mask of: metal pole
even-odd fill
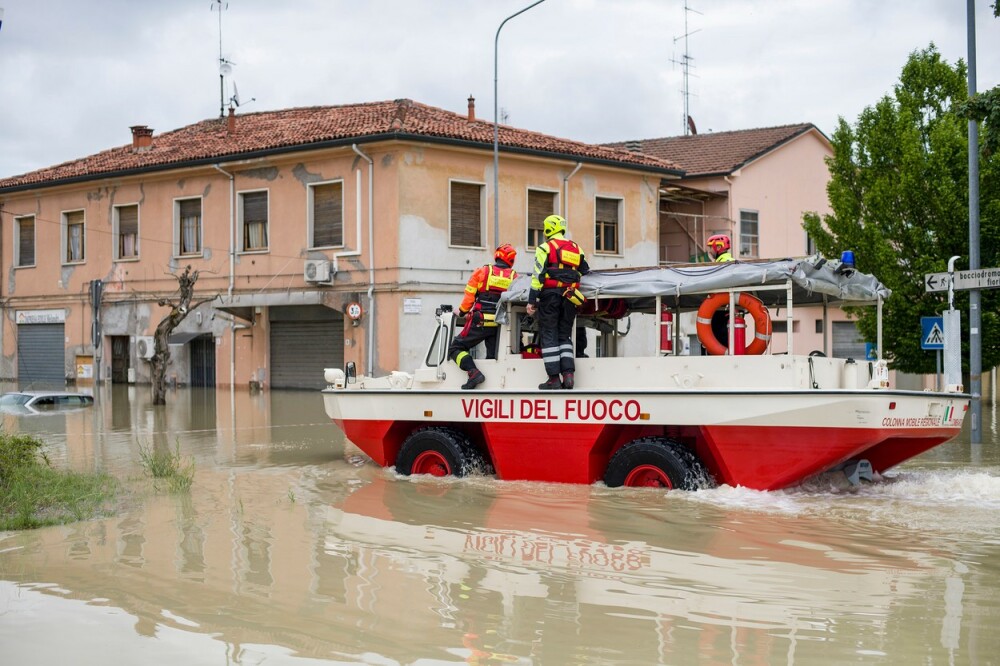
[[[981,293],[978,288],[970,291],[970,391],[972,396],[971,407],[971,444],[978,444],[982,442],[981,425],[982,421],[981,404],[982,383],[981,330]],[[979,188],[978,133],[978,122],[971,118],[968,123],[969,205],[969,270],[980,269]],[[968,93],[970,98],[976,94],[976,47],[975,24],[975,0],[967,0],[968,50]]]
[[[493,144],[494,178],[494,247],[499,247],[499,201],[498,154],[498,69],[497,65],[498,43],[500,32],[504,25],[511,19],[544,2],[544,0],[538,0],[504,19],[499,26],[496,32],[494,50],[494,121]]]

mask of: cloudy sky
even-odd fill
[[[685,15],[688,36],[690,111],[700,133],[809,122],[831,135],[839,116],[853,123],[861,110],[892,90],[909,53],[935,43],[948,62],[967,59],[966,0],[687,0],[694,11],[685,12],[684,0],[548,0],[506,23],[499,40],[499,104],[510,125],[593,143],[682,134]],[[213,0],[0,0],[5,11],[0,36],[0,177],[15,175],[131,142],[129,126],[144,123],[160,133],[219,115],[220,15]],[[478,117],[493,121],[494,37],[502,19],[530,4],[531,0],[228,0],[222,13],[222,57],[232,62],[242,112],[404,98],[465,114],[469,94],[476,98]],[[990,0],[977,0],[978,89],[1000,84],[1000,19],[993,18]]]

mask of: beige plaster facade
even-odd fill
[[[1,377],[32,383],[22,372],[25,327],[43,321],[62,329],[66,380],[82,379],[79,359],[93,355],[92,379],[125,378],[140,383],[149,380],[149,364],[140,356],[139,339],[150,335],[168,310],[157,302],[177,296],[177,275],[188,265],[199,272],[195,298],[210,299],[188,315],[172,338],[169,379],[192,384],[205,363],[212,364],[213,385],[272,387],[279,353],[290,368],[297,352],[272,348],[280,340],[274,330],[288,322],[326,319],[318,339],[300,340],[302,356],[309,357],[314,343],[328,349],[326,365],[354,361],[360,373],[412,370],[421,363],[437,305],[458,303],[471,271],[492,259],[493,164],[490,149],[410,141],[380,140],[323,149],[308,148],[247,159],[223,159],[190,166],[0,192],[3,214],[3,308]],[[518,248],[517,270],[531,270],[526,210],[529,189],[551,192],[554,211],[567,215],[572,236],[581,243],[594,268],[655,263],[658,228],[657,200],[662,171],[544,156],[500,154],[500,240]],[[340,184],[343,243],[316,248],[310,239],[310,185]],[[450,240],[451,183],[481,185],[481,245],[460,247]],[[594,251],[595,197],[620,200],[619,251],[601,254]],[[266,193],[267,239],[263,246],[248,251],[243,205],[247,194]],[[182,201],[200,201],[200,251],[181,252],[178,207]],[[136,256],[121,257],[121,206],[138,208]],[[83,247],[75,260],[68,260],[67,239],[71,211],[83,211]],[[18,219],[34,221],[34,262],[26,264],[19,255]],[[328,283],[306,281],[303,268],[308,260],[327,260],[335,271]],[[195,369],[192,340],[201,340],[211,356]],[[103,283],[103,297],[95,308],[90,287],[97,279]],[[323,362],[312,368],[316,387],[322,384]],[[92,329],[96,317],[102,337],[95,348]]]

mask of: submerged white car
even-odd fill
[[[49,391],[23,391],[6,393],[0,396],[0,411],[20,413],[37,413],[45,411],[49,411],[80,408],[95,404],[93,396],[81,393]]]

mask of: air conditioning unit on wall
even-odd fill
[[[148,360],[152,358],[155,352],[155,341],[153,336],[136,336],[135,343],[136,354],[138,358]]]
[[[311,259],[304,262],[304,278],[307,282],[316,283],[328,283],[332,282],[331,267],[329,260],[319,260]]]

